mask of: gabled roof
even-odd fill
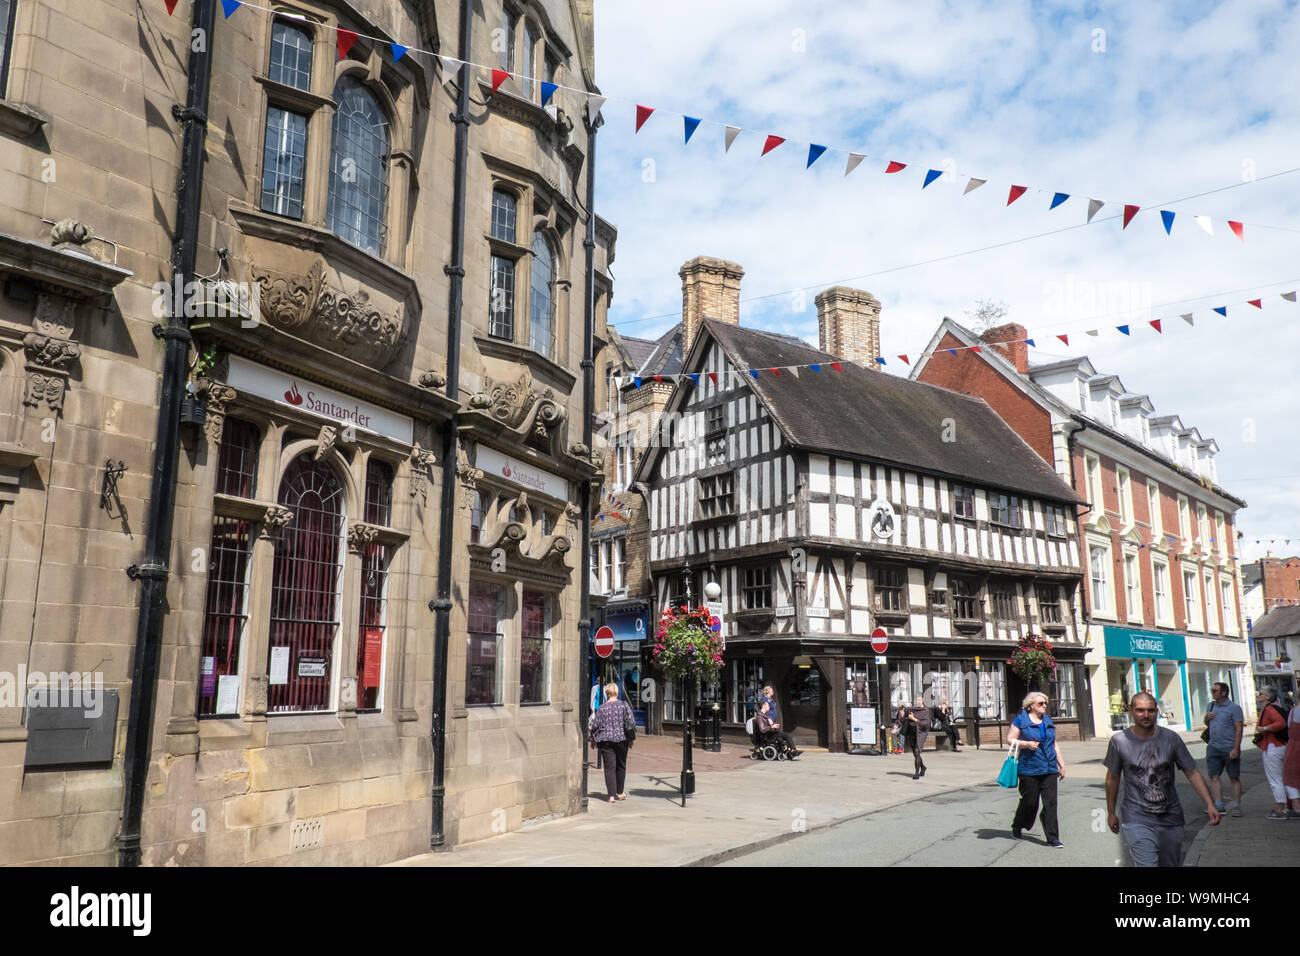
[[[1251,638],[1273,638],[1300,635],[1300,606],[1280,606],[1267,611],[1258,621],[1252,625]]]
[[[655,375],[667,375],[680,373],[682,366],[682,326],[678,324],[663,334],[654,344],[653,350],[637,370],[636,375],[643,377]]]
[[[634,369],[639,369],[653,353],[656,347],[656,341],[628,336],[621,336],[621,340]]]
[[[1242,584],[1244,591],[1262,583],[1262,570],[1258,563],[1252,562],[1242,566]]]
[[[753,390],[790,443],[805,450],[885,463],[1060,502],[1080,503],[1084,501],[982,400],[934,386],[867,369],[824,352],[791,337],[705,320],[686,367],[699,368],[708,339],[716,340],[738,370],[821,363],[821,373],[802,368],[798,375],[762,372],[745,383]],[[682,400],[680,390],[669,407],[671,411]],[[839,361],[842,371],[834,372],[828,365]],[[642,461],[648,467],[657,450]]]

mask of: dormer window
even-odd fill
[[[1077,382],[1078,390],[1079,410],[1085,414],[1089,414],[1089,400],[1087,384],[1083,381]]]

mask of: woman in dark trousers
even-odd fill
[[[905,709],[906,716],[903,728],[914,757],[914,779],[918,779],[925,774],[926,770],[921,754],[931,728],[931,710],[924,706],[924,698],[918,695],[915,699],[915,706]]]
[[[934,725],[938,731],[946,733],[949,738],[951,747],[953,752],[960,752],[960,736],[955,724],[955,716],[948,700],[943,699],[941,706],[933,709],[933,715]]]
[[[1057,782],[1065,777],[1064,766],[1056,741],[1055,727],[1048,713],[1048,698],[1040,692],[1032,692],[1024,698],[1022,711],[1014,720],[1008,734],[1008,741],[1021,741],[1018,765],[1020,801],[1012,823],[1012,837],[1020,840],[1022,830],[1032,828],[1041,798],[1042,807],[1041,818],[1047,843],[1054,848],[1061,848],[1057,815]]]
[[[619,698],[619,683],[611,682],[605,685],[606,700],[594,714],[591,739],[600,751],[609,803],[627,799],[624,790],[628,749],[635,734],[635,719],[628,704]]]

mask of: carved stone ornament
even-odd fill
[[[196,393],[206,399],[207,411],[204,427],[205,434],[212,442],[220,442],[223,430],[225,417],[228,407],[237,398],[237,391],[224,383],[201,377],[196,383]]]
[[[291,510],[277,505],[268,508],[264,516],[259,534],[261,538],[275,541],[279,539],[287,525],[293,520],[294,514]]]
[[[440,389],[446,386],[447,380],[445,375],[435,370],[427,370],[419,375],[417,381],[420,387],[428,389],[433,388]]]
[[[369,546],[377,540],[379,530],[374,526],[362,523],[354,522],[349,524],[347,532],[347,545],[349,552],[359,554],[364,553]]]
[[[340,706],[341,710],[349,712],[356,710],[357,702],[357,683],[355,677],[348,677],[342,679],[340,683]]]
[[[70,218],[66,218],[54,224],[50,231],[50,238],[52,247],[57,249],[65,245],[84,246],[95,238],[93,229],[85,224]]]
[[[462,445],[457,446],[457,473],[461,486],[461,508],[469,508],[472,504],[477,488],[477,482],[483,478],[485,472],[472,466],[469,461],[466,448]]]
[[[484,411],[494,418],[504,423],[518,434],[525,444],[553,453],[554,440],[565,417],[565,409],[555,398],[553,390],[548,387],[540,391],[532,386],[532,372],[525,368],[519,378],[511,382],[498,382],[485,376],[483,391],[471,397],[470,408]]]
[[[268,690],[268,676],[263,674],[249,676],[249,683],[248,708],[251,715],[263,716],[267,713]]]
[[[410,495],[414,497],[418,495],[422,503],[427,504],[427,495],[428,485],[431,480],[431,470],[436,460],[435,455],[431,452],[424,450],[417,441],[413,447],[410,455],[411,469]]]
[[[24,336],[23,343],[27,358],[24,406],[38,407],[44,402],[52,412],[61,412],[70,366],[80,357],[80,345],[70,339],[74,329],[76,301],[43,293],[39,298],[32,324],[33,330]]]
[[[252,277],[259,287],[261,315],[273,325],[317,345],[382,370],[392,361],[405,341],[403,315],[400,306],[396,314],[389,314],[370,305],[368,291],[347,291],[327,279],[324,259],[317,258],[306,275],[296,276],[251,266]]]
[[[331,425],[323,425],[317,437],[317,447],[314,457],[314,461],[320,461],[324,458],[334,449],[337,438],[337,429]]]
[[[569,449],[569,454],[574,457],[583,458],[590,458],[592,453],[590,448],[586,444],[579,442],[574,442]]]

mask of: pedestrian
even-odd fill
[[[769,733],[774,733],[783,739],[788,756],[791,760],[802,752],[798,750],[791,735],[781,729],[779,723],[773,721],[770,716],[772,712],[770,702],[764,699],[760,705],[759,712],[756,717],[756,724],[760,735],[765,735]]]
[[[1278,702],[1278,691],[1270,686],[1257,692],[1259,715],[1254,742],[1263,752],[1264,769],[1276,806],[1266,818],[1272,820],[1288,820],[1288,798],[1300,797],[1300,791],[1293,788],[1289,793],[1283,780],[1287,744],[1278,734],[1287,728],[1287,718]]]
[[[890,728],[890,747],[892,754],[896,755],[905,753],[903,748],[904,742],[904,726],[907,722],[908,709],[904,703],[900,703],[894,712],[893,723]]]
[[[605,684],[606,699],[594,716],[592,739],[599,749],[609,802],[628,799],[624,791],[628,749],[635,737],[636,730],[635,719],[628,704],[619,697],[619,685],[616,681]]]
[[[1288,814],[1291,819],[1300,819],[1300,745],[1288,745],[1284,762],[1283,781],[1288,793],[1290,808]],[[1300,731],[1300,708],[1292,707],[1288,713],[1288,732],[1289,740],[1295,740],[1297,732]]]
[[[1017,762],[1018,785],[1021,798],[1012,821],[1012,837],[1020,840],[1023,830],[1032,828],[1042,802],[1041,819],[1047,844],[1053,848],[1061,848],[1057,810],[1058,781],[1066,776],[1063,761],[1057,744],[1055,726],[1048,713],[1048,697],[1040,692],[1032,692],[1023,699],[1021,711],[1013,721],[1008,732],[1008,741],[1019,741],[1021,753]]]
[[[762,689],[762,694],[756,704],[756,710],[760,710],[763,700],[767,701],[770,706],[768,713],[768,718],[776,724],[781,724],[781,714],[775,698],[774,689],[771,685],[765,685]]]
[[[934,726],[947,734],[953,753],[960,752],[960,736],[955,724],[955,716],[948,700],[944,697],[940,706],[933,709]]]
[[[914,781],[925,775],[926,769],[921,754],[931,727],[931,716],[930,709],[924,706],[924,697],[917,695],[915,699],[915,706],[905,709],[906,717],[902,725],[906,738],[914,757]]]
[[[1158,704],[1153,695],[1144,691],[1134,695],[1129,705],[1133,724],[1111,737],[1103,764],[1107,769],[1105,785],[1109,829],[1120,835],[1135,867],[1173,867],[1181,864],[1185,820],[1175,787],[1175,767],[1181,770],[1205,805],[1210,824],[1217,825],[1221,816],[1211,797],[1208,786],[1181,737],[1170,729],[1157,726]],[[1122,803],[1123,823],[1116,812],[1121,780],[1125,789]]]
[[[1229,699],[1229,689],[1227,683],[1217,682],[1212,685],[1212,702],[1205,716],[1208,735],[1206,756],[1209,785],[1216,808],[1223,812],[1225,808],[1221,791],[1221,776],[1226,769],[1232,790],[1233,799],[1226,809],[1234,817],[1242,817],[1240,804],[1242,789],[1240,778],[1240,766],[1241,746],[1244,723],[1244,714],[1240,706]]]

